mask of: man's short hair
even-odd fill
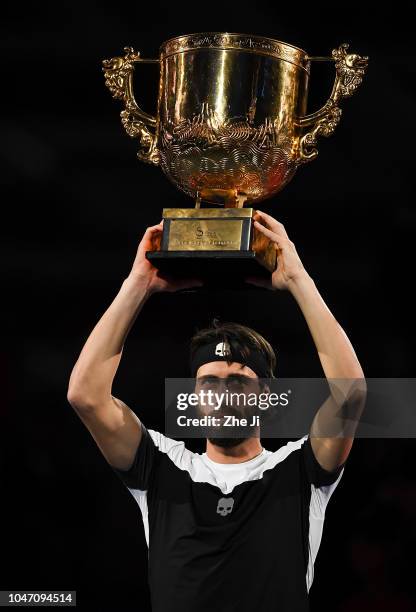
[[[275,378],[274,371],[276,367],[276,357],[275,352],[270,343],[260,334],[251,328],[244,325],[232,322],[221,322],[218,318],[214,318],[210,326],[197,331],[191,339],[190,344],[190,356],[192,361],[194,355],[198,348],[216,341],[221,342],[228,342],[230,345],[248,356],[250,347],[260,351],[265,358],[268,365],[268,378]],[[229,364],[232,362],[227,360]]]

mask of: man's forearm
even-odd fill
[[[290,286],[292,294],[300,307],[310,330],[326,377],[330,385],[330,395],[317,411],[310,428],[311,443],[315,455],[321,466],[328,470],[332,470],[345,462],[351,449],[355,432],[364,408],[366,394],[364,374],[354,350],[346,334],[326,305],[313,280],[306,273]]]
[[[149,296],[147,285],[138,283],[129,276],[124,280],[116,297],[93,329],[82,350],[72,372],[69,384],[68,395],[79,402],[88,404],[99,400],[110,395],[113,381],[118,368],[125,340],[138,314]]]
[[[346,334],[325,303],[311,277],[306,273],[290,285],[291,293],[297,302],[304,316],[314,341],[326,377],[334,379],[348,378],[353,379],[363,377],[363,372],[354,350]]]

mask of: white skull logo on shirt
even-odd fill
[[[232,498],[221,498],[218,502],[217,509],[217,513],[221,515],[222,516],[226,516],[231,513],[234,503],[234,499]]]

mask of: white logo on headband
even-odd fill
[[[223,357],[231,354],[231,351],[230,346],[228,342],[221,342],[216,345],[215,354]]]

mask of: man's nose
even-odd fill
[[[219,379],[218,383],[217,392],[222,393],[226,391],[228,387],[228,381],[225,377],[224,379]]]

